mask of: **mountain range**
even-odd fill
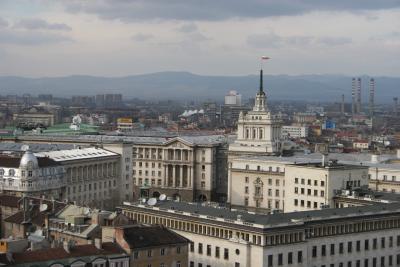
[[[230,90],[235,90],[242,94],[244,99],[254,96],[259,87],[259,75],[235,76],[210,76],[198,75],[187,72],[160,72],[148,74],[136,75],[122,77],[100,77],[79,75],[60,77],[29,78],[13,76],[0,76],[0,95],[28,93],[32,95],[45,94],[50,94],[61,97],[69,97],[73,95],[92,95],[106,93],[122,93],[125,99],[133,98],[148,99],[195,100],[205,100],[209,99],[222,101],[225,94]],[[305,100],[339,102],[343,93],[347,103],[351,101],[351,77],[342,75],[299,75],[295,76],[283,75],[264,75],[264,87],[269,98],[273,100]],[[375,97],[377,103],[391,102],[393,97],[400,96],[400,77],[374,77],[376,82]],[[362,76],[362,94],[363,102],[367,102],[369,76]]]

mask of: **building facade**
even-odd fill
[[[149,224],[162,224],[192,241],[189,250],[189,266],[268,266],[316,266],[320,267],[333,266],[400,266],[400,237],[399,233],[400,221],[400,203],[385,204],[339,209],[328,209],[313,211],[266,215],[236,211],[222,208],[185,203],[169,202],[163,202],[153,206],[129,203],[125,203],[121,210],[125,215],[142,223]]]
[[[47,198],[52,198],[60,199],[64,197],[65,182],[64,177],[65,169],[54,160],[44,157],[38,157],[28,149],[21,157],[21,153],[9,154],[0,154],[0,189],[2,193],[12,195],[21,196],[25,195],[34,196],[43,196]]]

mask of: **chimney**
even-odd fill
[[[95,238],[94,243],[95,243],[95,247],[100,250],[101,248],[102,250],[102,240],[99,238]]]

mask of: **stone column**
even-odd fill
[[[180,174],[179,178],[180,176],[180,187],[183,187],[183,165],[179,165]]]
[[[175,183],[176,175],[176,166],[174,165],[172,165],[172,177],[173,185],[171,186],[176,187],[176,181]]]
[[[162,182],[164,182],[164,186],[165,186],[169,185],[166,183],[168,183],[167,172],[168,168],[167,170],[167,165],[164,165],[164,172],[163,177],[164,181]]]

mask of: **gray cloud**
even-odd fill
[[[310,0],[278,0],[222,0],[218,1],[212,0],[135,0],[130,1],[124,0],[107,0],[91,1],[72,0],[64,2],[67,10],[70,12],[82,12],[96,14],[105,19],[118,19],[124,21],[151,20],[220,20],[231,18],[257,18],[275,16],[298,15],[313,11],[355,11],[374,10],[398,8],[400,4],[399,0],[364,0],[360,1],[338,0],[332,1]]]
[[[153,35],[149,34],[138,33],[138,34],[133,35],[131,38],[132,40],[140,42],[146,41],[150,39],[153,39],[154,37]]]
[[[246,40],[249,45],[256,48],[276,48],[286,46],[303,47],[312,45],[316,45],[335,46],[348,44],[352,42],[352,38],[340,37],[325,37],[303,36],[290,36],[288,37],[280,36],[274,33],[270,33],[266,34],[261,34],[249,35]]]
[[[46,30],[67,31],[71,31],[72,29],[71,27],[63,23],[49,23],[46,21],[42,19],[35,18],[31,18],[29,19],[23,19],[14,24],[15,29],[16,28],[21,28],[31,30],[37,30],[41,29]]]
[[[52,33],[33,32],[25,31],[0,30],[0,44],[28,45],[27,46],[47,44],[57,43],[69,41],[72,41],[72,39],[63,35]]]
[[[197,25],[193,23],[187,23],[183,25],[179,28],[178,27],[178,31],[185,33],[189,33],[197,31],[198,29]]]
[[[5,19],[1,18],[0,19],[0,28],[8,27],[9,24],[8,23]]]

